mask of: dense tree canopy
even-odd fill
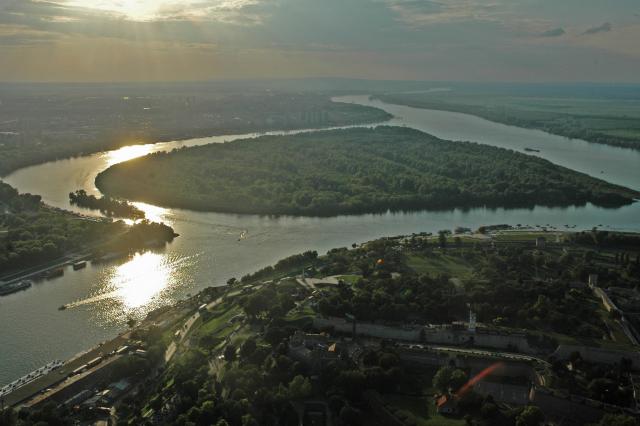
[[[117,165],[100,174],[96,180],[97,186],[108,195],[178,207],[236,213],[285,214],[318,216],[372,212],[482,206],[517,207],[539,205],[575,205],[591,202],[602,205],[620,205],[631,202],[637,193],[552,164],[548,161],[507,150],[473,143],[454,143],[440,140],[416,130],[394,127],[379,127],[375,129],[362,128],[285,136],[274,136],[177,150],[170,153],[159,153]]]
[[[48,207],[41,202],[40,196],[20,193],[9,185],[0,181],[0,273],[21,269],[57,259],[68,253],[83,250],[102,250],[125,251],[142,248],[150,241],[169,241],[176,236],[171,228],[166,225],[144,221],[130,227],[121,221],[115,222],[108,219],[100,220],[90,219],[68,212]]]

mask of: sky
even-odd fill
[[[164,81],[259,78],[337,77],[404,80],[547,82],[578,81],[640,83],[640,0],[182,0],[0,0],[0,81]]]

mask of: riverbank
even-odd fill
[[[640,368],[636,347],[619,332],[617,320],[606,316],[606,306],[596,296],[598,277],[592,273],[586,277],[584,259],[588,259],[588,270],[608,270],[602,281],[615,279],[617,286],[634,287],[639,263],[628,262],[640,253],[640,234],[582,233],[525,229],[501,225],[480,227],[477,233],[459,228],[458,238],[443,238],[426,233],[389,237],[329,251],[324,257],[307,253],[286,259],[241,280],[231,280],[227,291],[208,289],[173,307],[164,309],[146,332],[137,327],[144,349],[129,352],[145,358],[137,370],[129,370],[125,379],[137,398],[108,402],[111,414],[136,425],[147,419],[170,424],[187,413],[202,413],[209,404],[201,399],[179,399],[192,389],[212,389],[223,404],[238,406],[261,423],[273,418],[271,394],[284,401],[324,403],[333,395],[368,412],[360,397],[374,390],[392,405],[403,406],[407,394],[432,397],[449,388],[452,393],[475,393],[478,405],[488,393],[511,408],[549,403],[548,420],[565,418],[581,404],[589,407],[588,421],[596,421],[606,410],[637,414],[632,377]],[[49,391],[25,404],[36,409],[49,398],[59,403],[69,398],[88,409],[102,405],[102,388],[112,388],[115,377],[96,385],[102,378],[98,371],[88,370],[85,383],[60,397],[61,389]],[[612,379],[616,389],[624,390],[619,397],[593,392],[590,380]],[[456,368],[465,379],[440,385],[436,372]],[[410,415],[439,420],[438,414],[408,406]],[[386,419],[398,414],[396,408],[385,411]],[[567,378],[573,381],[570,391],[564,388]],[[109,364],[121,349],[100,364]],[[461,407],[473,416],[480,410]],[[611,368],[620,369],[615,376],[608,376]],[[331,368],[331,375],[314,382]],[[74,416],[63,407],[58,413]],[[469,270],[473,276],[464,278],[463,270]],[[325,274],[337,274],[337,281]],[[629,360],[621,367],[621,357]],[[517,261],[515,269],[507,264]]]
[[[205,213],[137,204],[149,217],[171,225],[181,236],[163,250],[97,265],[90,264],[84,269],[52,280],[46,285],[35,285],[31,290],[0,298],[0,323],[4,324],[3,340],[10,343],[0,354],[0,383],[7,383],[55,359],[65,359],[102,341],[108,340],[127,329],[127,319],[131,317],[141,320],[151,310],[172,304],[208,286],[224,286],[229,277],[240,277],[296,253],[313,250],[323,253],[331,249],[386,236],[452,229],[459,226],[475,229],[486,224],[537,225],[576,230],[589,230],[595,227],[604,230],[640,231],[640,203],[618,209],[604,209],[588,204],[584,207],[515,209],[455,209],[450,211],[376,214],[330,218],[263,217],[248,215]],[[529,146],[542,149],[539,157],[624,186],[640,190],[639,158],[628,150],[564,139],[541,132],[500,125],[467,115],[419,110],[375,102],[394,116],[393,124],[415,128],[448,140],[471,140],[515,150]],[[193,140],[147,145],[28,167],[12,174],[5,180],[22,191],[42,195],[46,204],[87,214],[92,213],[68,205],[68,194],[81,187],[98,196],[93,181],[97,173],[120,161],[154,152],[257,136],[253,135],[233,135]],[[366,95],[338,99],[345,102],[372,103]],[[81,300],[77,306],[60,312],[58,306]]]
[[[462,88],[458,90],[424,93],[405,93],[377,95],[377,98],[389,103],[413,107],[456,112],[471,114],[492,121],[508,125],[541,130],[568,138],[583,139],[590,142],[635,150],[640,150],[640,130],[637,125],[640,115],[640,103],[632,97],[622,100],[618,97],[612,98],[594,98],[590,95],[585,97],[546,97],[538,93],[527,96],[515,96],[507,92],[497,96],[490,93],[468,93]]]

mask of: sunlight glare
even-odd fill
[[[118,267],[112,282],[115,284],[117,296],[127,308],[132,309],[138,308],[148,304],[158,295],[167,288],[170,282],[172,270],[170,266],[165,262],[165,257],[159,254],[151,252],[147,252],[143,254],[137,254],[128,262]]]
[[[133,205],[145,213],[145,218],[151,222],[155,222],[164,223],[169,226],[173,226],[173,222],[169,215],[170,210],[168,209],[141,202],[134,202]]]
[[[161,8],[169,2],[164,1],[151,0],[72,0],[66,4],[73,6],[99,10],[121,14],[132,20],[137,20],[141,21],[154,19]]]
[[[154,146],[150,145],[132,145],[130,146],[126,146],[116,150],[108,152],[107,156],[108,166],[110,166],[144,156],[152,152]]]

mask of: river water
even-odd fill
[[[64,277],[35,284],[30,290],[0,299],[0,386],[54,359],[65,359],[125,330],[127,318],[142,318],[151,309],[174,302],[206,287],[223,285],[229,277],[237,277],[271,264],[284,257],[310,249],[323,253],[330,249],[381,237],[465,226],[473,229],[486,224],[552,225],[564,230],[567,224],[578,229],[600,228],[640,231],[640,203],[617,209],[604,209],[589,205],[583,207],[516,209],[475,209],[432,212],[394,213],[326,218],[292,217],[267,217],[197,212],[159,207],[136,203],[150,219],[161,220],[172,226],[181,236],[164,249],[101,265],[91,265],[80,271],[65,270]],[[522,151],[526,147],[541,150],[534,154],[564,166],[631,188],[640,189],[640,152],[567,139],[538,131],[505,126],[465,114],[418,109],[382,103],[363,96],[348,96],[336,100],[374,106],[392,113],[395,118],[385,124],[407,126],[422,130],[444,139],[473,141]],[[113,164],[153,152],[179,147],[223,142],[258,134],[223,136],[128,147],[90,156],[51,162],[19,170],[3,179],[20,190],[41,195],[47,204],[90,214],[96,213],[68,206],[68,193],[80,188],[96,194],[94,179],[97,173]],[[58,306],[71,303],[73,307],[59,312]]]

